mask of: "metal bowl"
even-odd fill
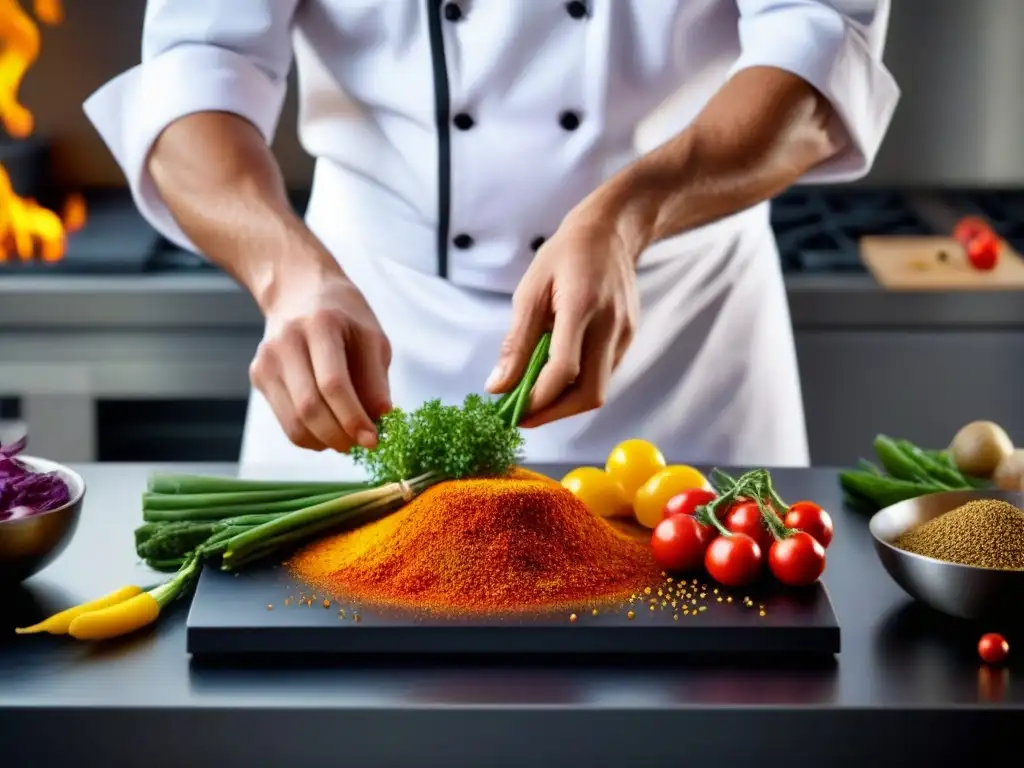
[[[1024,571],[1008,571],[957,564],[903,551],[892,544],[902,533],[973,500],[994,499],[1006,501],[1024,509],[1024,494],[996,490],[944,491],[904,501],[880,510],[870,520],[869,529],[874,539],[875,548],[886,571],[909,595],[941,612],[966,619],[977,619],[1010,609],[1019,611],[1024,595]]]
[[[15,585],[42,569],[63,552],[77,528],[86,488],[82,477],[72,470],[58,463],[42,458],[19,456],[18,460],[38,472],[58,472],[68,485],[71,498],[65,505],[49,511],[15,520],[0,521],[0,588]]]

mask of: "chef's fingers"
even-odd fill
[[[308,335],[309,353],[315,378],[315,388],[327,412],[343,434],[346,451],[354,443],[366,448],[375,448],[377,441],[376,428],[357,396],[348,363],[343,329],[336,324],[326,328],[318,328]]]
[[[511,328],[502,343],[498,361],[485,386],[488,392],[495,394],[507,392],[517,384],[524,373],[529,360],[544,329],[550,314],[548,307],[549,295],[547,291],[540,292],[521,285],[513,299],[513,316]]]
[[[304,339],[298,339],[281,348],[278,353],[283,379],[289,393],[295,411],[302,422],[311,433],[328,447],[339,452],[345,452],[351,448],[353,440],[332,410],[322,391],[321,378],[314,362],[313,347],[316,334],[312,334]]]
[[[263,395],[270,406],[283,430],[291,442],[299,447],[317,451],[323,451],[327,446],[310,432],[299,417],[293,405],[291,397],[280,374],[280,369],[273,357],[260,349],[250,367],[250,378],[253,384]]]
[[[381,334],[379,338],[369,335],[361,336],[357,343],[349,347],[349,363],[355,389],[359,399],[370,418],[376,420],[392,408],[388,376],[388,370],[390,359],[390,350],[387,339]]]
[[[530,412],[539,412],[551,405],[577,380],[581,373],[581,361],[584,339],[594,311],[584,303],[569,299],[564,306],[557,308],[554,320],[548,360],[541,371],[530,398]]]
[[[531,412],[521,425],[525,428],[533,428],[571,416],[600,408],[604,403],[607,393],[608,384],[613,367],[615,347],[608,335],[608,328],[594,323],[587,331],[583,345],[583,356],[584,364],[575,383],[565,390],[557,400],[546,408]]]
[[[276,380],[261,389],[289,440],[298,447],[319,452],[326,449],[327,445],[310,432],[298,415],[294,407],[290,393],[282,381]]]

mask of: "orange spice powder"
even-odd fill
[[[507,613],[575,608],[621,598],[660,573],[647,547],[591,513],[574,495],[549,478],[518,469],[506,478],[450,481],[434,486],[392,515],[354,530],[323,538],[300,551],[286,564],[296,577],[331,594],[370,603],[442,613]]]

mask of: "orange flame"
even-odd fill
[[[80,195],[73,196],[66,203],[64,219],[31,199],[18,196],[5,169],[0,164],[0,263],[13,254],[25,262],[39,256],[45,261],[59,261],[64,254],[66,232],[84,227],[86,216],[84,200]],[[26,73],[39,56],[41,44],[39,28],[17,0],[0,0],[0,122],[11,138],[26,139],[34,130],[34,115],[19,100],[20,87]],[[54,25],[64,20],[62,0],[34,0],[33,9],[36,17],[45,24]]]

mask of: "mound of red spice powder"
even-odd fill
[[[319,540],[296,554],[286,565],[298,578],[333,595],[376,604],[443,613],[505,613],[577,607],[624,597],[660,574],[648,547],[592,514],[573,494],[547,478],[520,470],[505,478],[450,481],[432,487],[391,516],[356,529]]]

